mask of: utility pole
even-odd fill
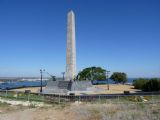
[[[107,87],[109,91],[109,75],[110,71],[106,71],[107,83]]]

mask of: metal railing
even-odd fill
[[[119,94],[95,95],[67,95],[49,94],[32,93],[29,91],[22,92],[18,91],[10,91],[6,90],[4,91],[0,91],[0,97],[8,99],[20,100],[29,101],[36,101],[40,102],[55,103],[59,104],[63,103],[80,102],[100,103],[125,103],[142,102],[146,102],[151,103],[160,102],[160,95],[157,91],[156,93],[151,92],[153,93],[129,94],[130,95]]]

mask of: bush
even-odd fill
[[[148,81],[149,80],[144,78],[140,78],[138,79],[137,79],[133,81],[133,85],[135,89],[139,89],[143,90],[145,85]]]
[[[130,91],[124,91],[125,96],[126,95],[129,95],[130,93]]]
[[[133,85],[135,88],[136,89],[140,89],[140,90],[149,92],[152,91],[160,91],[160,79],[156,78],[149,79],[139,78],[141,79],[137,79],[133,81]]]
[[[149,80],[144,86],[143,91],[159,91],[160,89],[160,80],[156,78],[153,78]]]

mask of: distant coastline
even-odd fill
[[[0,82],[10,82],[23,81],[35,81],[40,80],[40,77],[0,77]],[[43,80],[47,80],[50,78],[48,77],[44,77]]]
[[[0,83],[5,82],[11,82],[24,81],[37,81],[41,80],[40,77],[0,77]],[[132,81],[139,78],[128,78],[128,82],[126,83],[131,84],[134,82]],[[114,84],[115,82],[110,79],[109,80],[109,84]],[[43,80],[48,80],[51,78],[49,77],[43,77]],[[63,79],[61,78],[55,78],[59,80],[59,79]]]

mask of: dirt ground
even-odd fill
[[[8,105],[10,106],[0,107],[0,120],[70,120],[70,119],[68,115],[63,108],[59,106],[55,107],[47,107],[33,108],[18,106],[12,106]],[[72,119],[71,120],[75,120],[73,119]]]
[[[131,91],[129,92],[134,93],[141,90],[135,89],[134,90],[134,86],[130,85],[127,85],[123,84],[125,85],[121,84],[111,84],[109,85],[109,89],[108,91],[108,86],[106,85],[98,85],[94,87],[105,89],[104,90],[103,92],[102,90],[102,93],[107,94],[113,94],[124,93],[124,91]]]
[[[98,88],[102,89],[99,91],[88,92],[91,94],[116,94],[123,93],[125,91],[131,91],[129,92],[134,93],[141,90],[134,89],[134,86],[130,85],[115,84],[111,84],[109,85],[109,89],[108,91],[108,86],[106,85],[96,85],[93,87]],[[11,91],[20,91],[31,90],[31,92],[35,92],[35,93],[39,92],[40,88],[41,87],[32,87],[28,88],[25,88],[15,89]],[[45,89],[45,87],[42,88]]]
[[[14,106],[8,105],[4,106],[0,106],[0,120],[159,120],[160,118],[160,105],[159,103],[155,104],[139,104],[141,105],[135,104],[86,104],[77,104],[73,103],[73,104],[65,106],[56,105],[51,107],[45,107],[31,108],[19,106]]]
[[[40,91],[40,87],[26,87],[28,88],[23,88],[13,89],[10,91],[20,91],[24,92],[26,90],[31,90],[31,92],[36,93]],[[44,89],[45,89],[45,87],[41,88]]]

